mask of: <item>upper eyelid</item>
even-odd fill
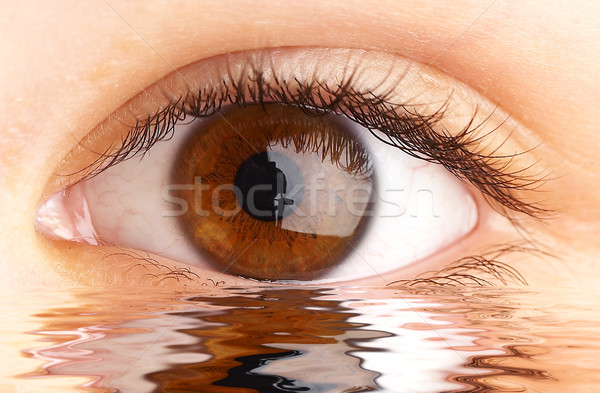
[[[270,94],[295,104],[292,93],[305,93],[316,88],[341,100],[328,109],[341,111],[370,128],[380,128],[382,119],[388,123],[383,131],[390,138],[389,142],[398,143],[405,152],[443,165],[454,174],[476,185],[488,196],[498,201],[506,208],[536,217],[542,217],[546,212],[542,207],[521,200],[513,194],[534,189],[545,180],[542,171],[531,171],[528,163],[512,169],[513,158],[522,153],[503,155],[494,150],[486,155],[480,143],[483,138],[480,133],[482,129],[489,133],[501,125],[485,124],[494,113],[484,116],[477,121],[475,112],[459,131],[442,135],[438,123],[445,117],[449,103],[431,95],[430,99],[437,98],[437,102],[403,102],[393,102],[396,87],[382,87],[385,83],[375,83],[372,87],[380,90],[375,94],[360,92],[351,84],[364,77],[363,56],[368,56],[370,52],[350,50],[343,54],[350,58],[355,54],[353,67],[347,67],[352,62],[347,59],[346,70],[342,74],[344,79],[332,88],[315,76],[311,86],[296,85],[309,89],[304,91],[270,90]],[[124,106],[129,116],[127,121],[118,111],[108,121],[126,126],[129,121],[129,130],[117,148],[110,146],[105,150],[96,151],[97,159],[88,166],[75,171],[68,171],[67,175],[94,174],[108,162],[115,164],[135,153],[144,153],[157,141],[168,137],[175,122],[170,120],[185,117],[193,100],[194,86],[189,86],[203,77],[197,78],[199,70],[192,67],[188,77],[182,77],[189,67],[176,71],[171,78],[154,86],[154,93],[147,90],[139,96],[137,102],[146,98],[146,105],[139,109],[134,103]],[[244,54],[234,54],[224,59],[228,67],[226,72],[220,72],[222,81],[228,79],[227,94],[237,91],[239,96],[209,95],[209,101],[225,102],[237,99],[242,105],[247,99],[241,91],[248,86],[241,76],[238,80],[232,75],[231,63],[235,65],[239,73],[240,58],[244,59]],[[240,74],[251,72],[258,79],[265,76],[261,72],[275,69],[270,52],[250,53]],[[376,104],[383,110],[378,113],[380,124],[368,124],[369,115],[364,112],[364,106]],[[395,84],[403,83],[412,63],[399,62],[399,71],[406,67],[396,78]],[[263,88],[258,88],[249,101],[274,98]],[[145,117],[143,113],[157,98],[163,108]],[[413,132],[416,127],[418,132],[400,134],[402,130],[392,126],[412,122]],[[400,116],[381,116],[392,108],[405,112]],[[317,96],[310,106],[323,107],[321,97]],[[429,106],[429,115],[420,112],[424,106]],[[429,151],[423,151],[423,144],[429,145]],[[99,129],[112,127],[103,123]],[[131,119],[135,119],[136,125],[132,127]],[[415,146],[415,138],[421,138],[419,142]],[[445,99],[450,100],[454,90]],[[87,176],[74,176],[80,180]],[[247,88],[245,94],[253,95]],[[505,140],[496,149],[501,149]],[[195,102],[202,104],[202,99]]]

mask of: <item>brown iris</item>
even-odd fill
[[[189,209],[179,218],[183,229],[203,258],[217,270],[250,278],[270,280],[299,280],[314,279],[343,260],[353,249],[365,229],[372,203],[374,178],[368,153],[358,138],[336,119],[328,116],[310,116],[297,108],[273,104],[235,109],[220,116],[216,115],[200,127],[184,145],[173,171],[174,183],[192,186],[178,195],[188,202]]]

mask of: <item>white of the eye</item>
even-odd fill
[[[369,228],[347,259],[313,283],[320,283],[361,278],[366,276],[379,275],[388,282],[394,279],[390,277],[386,278],[386,273],[407,266],[451,245],[469,233],[476,226],[478,215],[474,199],[461,182],[440,165],[420,160],[402,152],[398,148],[380,142],[363,127],[347,119],[347,124],[361,139],[373,158],[377,179],[377,201],[375,213],[371,219]]]
[[[374,161],[378,198],[374,216],[370,220],[369,227],[358,245],[348,245],[354,248],[347,258],[312,284],[348,280],[377,275],[382,275],[416,262],[454,243],[472,230],[477,223],[477,209],[473,199],[462,183],[441,166],[417,159],[379,141],[360,125],[346,119],[347,125],[363,142]],[[95,231],[103,241],[123,247],[143,250],[176,260],[202,266],[201,258],[183,233],[177,218],[188,206],[174,196],[173,189],[190,189],[191,185],[170,184],[171,168],[181,146],[202,120],[197,119],[189,124],[176,126],[174,137],[170,141],[158,143],[142,158],[134,158],[108,169],[99,175],[76,185],[74,195],[84,194]],[[60,195],[51,198],[46,205],[51,206],[57,198],[67,199],[57,205],[69,206],[68,196]],[[73,202],[81,205],[81,199]],[[62,237],[54,232],[54,237]]]

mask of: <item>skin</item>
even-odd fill
[[[595,146],[600,146],[597,115],[600,107],[600,61],[597,43],[600,39],[600,7],[593,1],[580,1],[567,7],[559,1],[518,2],[496,1],[379,1],[376,8],[361,1],[305,1],[297,3],[243,0],[226,2],[111,2],[45,2],[35,4],[4,2],[0,19],[3,32],[0,39],[0,111],[0,190],[0,286],[61,286],[81,283],[131,285],[141,284],[110,265],[115,261],[101,259],[106,250],[85,248],[66,242],[51,241],[36,233],[32,220],[59,163],[77,142],[131,98],[179,68],[218,54],[264,48],[296,46],[370,49],[417,61],[465,85],[507,114],[519,125],[514,142],[523,146],[540,145],[533,154],[552,175],[541,192],[525,196],[543,201],[543,207],[556,213],[548,221],[526,218],[520,224],[542,244],[553,245],[549,251],[557,257],[541,263],[532,255],[523,254],[508,260],[534,286],[551,289],[560,286],[594,286],[600,278],[600,244],[591,240],[600,229],[600,194]],[[462,256],[487,238],[505,234],[487,220],[480,233],[452,251],[452,257]],[[239,279],[192,267],[201,279],[212,278],[240,285]],[[416,264],[399,278],[410,278],[424,269]],[[441,255],[424,265],[441,264],[450,255]],[[171,267],[186,266],[173,261],[161,261]]]
[[[21,332],[77,330],[83,322],[90,326],[111,326],[153,311],[146,299],[168,297],[139,279],[144,270],[126,269],[127,265],[115,258],[103,258],[111,249],[50,240],[36,232],[33,219],[62,160],[79,141],[133,97],[179,69],[209,57],[229,52],[290,46],[369,49],[416,61],[455,83],[464,83],[473,93],[466,98],[482,99],[509,116],[518,131],[511,135],[511,144],[536,148],[529,157],[552,175],[541,191],[524,195],[555,213],[548,221],[520,217],[520,225],[555,258],[540,259],[533,252],[508,255],[502,260],[518,270],[542,296],[512,301],[526,332],[532,309],[565,304],[564,292],[554,291],[559,286],[596,287],[600,276],[600,244],[595,239],[600,230],[600,184],[598,177],[598,114],[600,106],[600,5],[593,1],[576,1],[406,0],[378,0],[375,7],[361,0],[247,1],[128,1],[56,1],[16,2],[6,0],[0,6],[0,252],[0,291],[4,316],[1,369],[5,375],[24,375],[47,361],[23,356],[23,349],[55,344],[39,336]],[[496,364],[514,366],[516,370],[538,366],[563,384],[551,385],[535,377],[526,385],[537,391],[564,391],[564,386],[586,383],[583,373],[572,373],[574,367],[590,370],[590,359],[598,357],[592,344],[586,350],[570,337],[595,337],[593,320],[594,296],[577,296],[575,307],[556,307],[563,319],[574,323],[541,328],[536,334],[537,342],[552,350],[535,353],[536,345],[519,345],[527,357],[498,355]],[[411,278],[426,270],[441,269],[451,260],[475,253],[480,248],[520,238],[513,227],[478,198],[481,222],[475,231],[455,246],[385,279]],[[0,391],[65,392],[65,388],[88,382],[88,378],[71,375],[0,383]],[[478,307],[468,315],[462,306],[456,316],[458,327],[483,332],[478,344],[497,348],[494,337],[505,337],[507,328],[483,321]],[[33,291],[37,287],[62,287],[85,284],[97,286],[112,285],[136,287],[131,296],[78,298],[76,291]],[[160,283],[175,289],[212,279],[231,285],[249,285],[247,281],[192,267],[199,279],[194,282],[167,280]],[[80,309],[97,311],[81,320],[47,310]],[[519,372],[498,377],[500,389],[512,378],[522,384]],[[161,263],[176,269],[186,264],[160,259]],[[506,311],[506,304],[499,298],[498,315]],[[383,284],[378,277],[360,284]],[[71,340],[60,335],[56,340]]]

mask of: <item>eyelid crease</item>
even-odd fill
[[[396,85],[377,93],[372,90],[359,90],[362,63],[346,69],[341,80],[333,86],[324,80],[320,80],[316,71],[311,82],[305,83],[298,79],[286,80],[277,76],[274,66],[254,58],[247,62],[237,78],[233,75],[234,65],[230,64],[220,83],[182,94],[170,100],[170,104],[145,118],[136,122],[118,144],[107,147],[105,151],[99,152],[97,160],[77,171],[69,173],[68,177],[83,174],[79,181],[92,177],[106,169],[128,159],[145,155],[157,142],[169,140],[173,135],[175,124],[186,120],[187,116],[205,117],[217,114],[226,105],[243,106],[251,104],[261,105],[267,102],[275,102],[298,107],[311,116],[333,113],[344,115],[367,129],[382,142],[395,146],[405,153],[417,158],[440,164],[460,179],[474,185],[488,198],[500,204],[496,209],[502,214],[509,216],[509,212],[519,212],[535,218],[544,218],[551,213],[534,202],[527,202],[515,196],[516,192],[537,190],[549,177],[543,173],[527,174],[531,166],[513,168],[515,158],[529,152],[528,150],[506,155],[495,153],[507,140],[502,142],[490,152],[484,152],[487,148],[483,140],[494,132],[501,124],[477,136],[491,117],[491,113],[476,125],[477,109],[463,128],[457,133],[452,134],[440,124],[451,104],[452,92],[434,113],[426,114],[420,113],[418,107],[426,105],[392,101]]]

